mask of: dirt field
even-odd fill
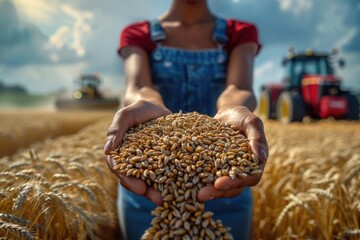
[[[61,238],[74,237],[78,239],[91,238],[110,239],[110,235],[116,237],[118,233],[115,204],[117,180],[110,173],[104,161],[102,150],[105,139],[105,132],[112,118],[112,113],[46,113],[29,111],[25,113],[7,112],[0,112],[0,151],[0,197],[0,236],[28,239],[35,235],[45,239]],[[327,120],[306,124],[301,123],[285,125],[270,121],[265,122],[265,128],[270,150],[270,156],[261,183],[253,188],[254,202],[253,239],[360,239],[360,233],[360,138],[360,122],[335,121]]]

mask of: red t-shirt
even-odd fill
[[[141,21],[127,26],[122,32],[120,38],[120,44],[118,50],[119,55],[123,48],[129,46],[135,46],[139,47],[143,49],[149,53],[155,49],[156,45],[150,38],[149,27],[148,21]],[[230,52],[237,46],[241,44],[252,42],[256,43],[258,46],[258,53],[261,46],[259,42],[257,30],[253,24],[232,19],[227,19],[227,28],[228,42],[224,47],[226,51]]]

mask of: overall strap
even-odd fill
[[[163,40],[166,39],[165,31],[164,30],[161,26],[160,22],[158,19],[154,19],[154,20],[149,21],[149,27],[151,40],[155,43],[158,43]]]
[[[220,45],[224,45],[226,44],[228,40],[227,31],[227,21],[224,19],[216,17],[215,27],[212,38],[214,42],[218,43]]]

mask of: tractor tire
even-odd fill
[[[306,114],[304,101],[300,93],[296,92],[292,92],[284,91],[279,97],[279,99],[276,106],[276,116],[279,121],[283,123],[300,122],[302,121]]]
[[[349,120],[359,120],[359,102],[355,95],[348,93],[346,93],[345,96],[347,97],[348,103],[348,112],[346,116],[346,119]]]
[[[270,119],[274,119],[274,117],[272,113],[272,109],[271,105],[272,105],[271,97],[270,93],[268,89],[264,88],[261,92],[260,94],[259,109],[259,115],[261,119],[266,120]]]

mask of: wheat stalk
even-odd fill
[[[26,183],[21,187],[21,191],[19,193],[17,197],[14,201],[14,203],[12,209],[14,211],[15,211],[19,210],[22,206],[28,194],[33,188],[34,186],[30,183]]]
[[[318,188],[311,188],[313,189],[309,189],[307,192],[314,194],[316,196],[322,196],[332,201],[335,201],[335,199],[333,195],[334,194],[332,194],[327,190],[322,189]]]
[[[360,237],[360,229],[348,229],[344,231],[341,234],[342,238],[353,237]]]
[[[17,162],[16,162],[12,164],[9,166],[8,170],[12,170],[23,167],[29,167],[30,165],[30,163],[26,161],[19,161]]]
[[[24,226],[28,225],[29,221],[26,219],[21,218],[13,215],[4,213],[0,213],[0,219],[2,219],[2,220],[7,222],[19,224],[23,226]]]
[[[9,223],[0,221],[0,232],[4,233],[5,234],[9,234],[9,233],[15,236],[20,239],[31,240],[35,239],[33,235],[25,228],[19,225],[13,223]]]
[[[30,158],[31,159],[34,164],[35,162],[40,160],[36,151],[34,148],[30,148],[29,152]]]
[[[53,158],[48,158],[43,161],[45,163],[50,163],[54,165],[60,169],[63,173],[66,173],[66,170],[63,165],[65,165],[64,162],[58,160]]]
[[[96,196],[90,188],[85,185],[78,182],[64,182],[60,183],[54,184],[50,187],[55,190],[63,188],[75,187],[80,189],[87,193],[93,201],[96,201],[97,197]]]
[[[345,179],[345,185],[347,185],[348,186],[353,178],[359,173],[360,173],[360,165],[355,166],[354,168],[352,168],[350,172]]]
[[[276,220],[273,230],[273,231],[277,228],[279,227],[286,215],[296,207],[300,205],[297,201],[292,201],[288,203],[283,209]]]
[[[62,180],[66,181],[70,181],[71,177],[69,174],[64,174],[56,173],[52,175],[51,178],[52,181]]]

